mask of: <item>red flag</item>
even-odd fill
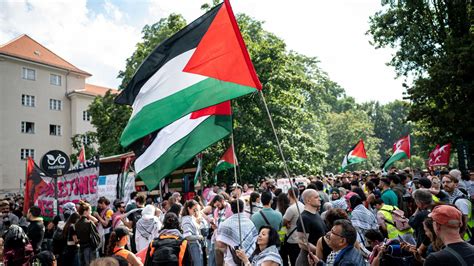
[[[84,164],[86,160],[85,153],[85,148],[83,144],[82,145],[80,152],[78,156],[78,160],[79,162]]]
[[[395,143],[393,145],[393,151],[394,155],[399,152],[404,152],[407,156],[408,160],[411,156],[410,151],[411,146],[410,139],[410,135],[408,135],[400,139]]]
[[[450,155],[451,149],[451,145],[449,142],[448,144],[441,146],[441,148],[438,144],[435,149],[430,153],[429,166],[444,166],[449,165]]]
[[[37,166],[32,158],[28,157],[27,161],[25,187],[23,212],[26,214],[29,208],[34,205],[38,197],[39,192],[46,186],[46,183],[41,176],[41,169]]]

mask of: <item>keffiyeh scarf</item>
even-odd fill
[[[245,251],[247,257],[251,255],[255,249],[255,245],[258,233],[252,221],[248,218],[242,213],[239,214],[241,215],[235,214],[231,216],[219,225],[217,231],[217,241],[220,241],[231,247],[239,246],[239,215],[240,217],[241,234],[242,244],[241,248]]]
[[[276,263],[279,265],[283,265],[283,263],[280,255],[278,250],[275,245],[266,248],[258,254],[251,258],[252,264],[253,265],[262,265],[264,261],[271,261]]]

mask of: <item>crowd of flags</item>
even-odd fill
[[[410,135],[407,135],[396,141],[393,145],[392,151],[392,155],[385,160],[381,166],[381,169],[386,170],[392,166],[396,161],[398,161],[411,158],[411,146]],[[367,156],[363,140],[361,138],[358,143],[351,148],[345,156],[342,163],[340,171],[342,172],[350,165],[359,163],[363,162],[367,160]],[[440,145],[436,145],[435,149],[429,154],[429,159],[427,165],[428,167],[443,166],[447,166],[449,165],[451,150],[451,144],[449,143],[440,147]]]

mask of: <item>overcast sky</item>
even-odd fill
[[[118,1],[86,0],[63,1],[55,0],[0,0],[0,44],[5,43],[21,34],[27,34],[71,63],[94,75],[86,81],[93,84],[116,88],[121,82],[116,77],[119,70],[124,69],[126,58],[131,56],[141,38],[141,30],[144,25],[154,23],[172,13],[181,13],[189,23],[202,14],[200,6],[209,0],[122,0]],[[402,80],[394,80],[395,74],[393,68],[384,65],[390,60],[392,51],[386,50],[375,50],[369,43],[369,36],[364,35],[368,28],[369,17],[381,8],[379,0],[295,0],[291,1],[275,0],[230,0],[235,13],[245,13],[257,19],[265,22],[264,28],[282,38],[290,49],[309,56],[316,56],[321,62],[321,67],[329,74],[330,78],[338,83],[359,102],[376,100],[384,103],[402,98]]]

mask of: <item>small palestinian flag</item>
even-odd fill
[[[397,161],[404,159],[408,159],[411,157],[410,150],[410,137],[408,134],[407,136],[402,138],[395,143],[394,142],[393,149],[393,153],[391,157],[386,160],[382,166],[382,170],[386,170]]]
[[[232,121],[230,100],[217,105],[209,107],[193,112],[165,127],[159,131],[147,147],[143,153],[139,155],[135,161],[135,170],[138,175],[144,182],[148,189],[152,190],[157,186],[162,179],[187,162],[204,149],[230,134],[232,130]]]
[[[218,172],[233,168],[238,165],[238,163],[236,157],[234,153],[234,148],[232,144],[226,151],[218,162],[217,164],[214,172],[217,174]]]
[[[262,86],[258,78],[247,51],[229,2],[226,0],[160,44],[155,49],[144,61],[126,87],[115,100],[116,103],[132,105],[133,111],[129,121],[121,136],[121,145],[126,147],[138,140],[168,125],[194,111],[221,103],[231,99],[261,90]]]
[[[361,138],[358,143],[354,146],[352,148],[346,155],[343,160],[340,172],[343,172],[346,168],[346,167],[350,165],[359,163],[367,160],[367,157],[365,149],[363,140]]]

